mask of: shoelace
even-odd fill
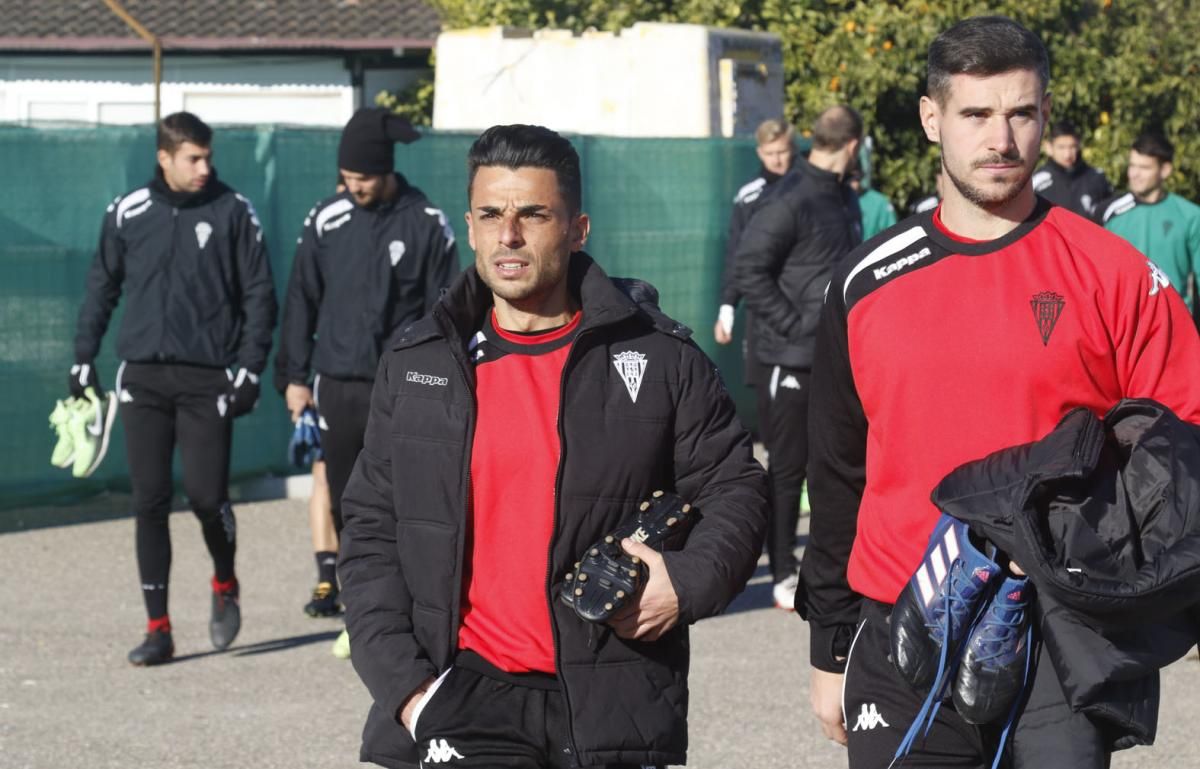
[[[911,750],[918,736],[925,737],[931,728],[942,703],[949,680],[948,670],[955,670],[966,645],[960,644],[952,665],[948,665],[949,645],[946,641],[950,636],[952,614],[964,614],[967,608],[966,601],[957,591],[958,580],[965,579],[969,582],[970,577],[964,576],[961,561],[956,561],[951,565],[946,584],[947,588],[943,597],[952,604],[959,603],[959,611],[955,612],[950,609],[941,611],[941,625],[928,627],[942,632],[942,640],[937,670],[930,691],[896,751],[889,768],[896,766]],[[980,611],[963,637],[967,636],[985,613]]]
[[[330,596],[333,592],[331,583],[319,583],[314,590],[312,595],[313,599],[320,600],[324,599]]]
[[[950,573],[947,580],[947,590],[944,597],[949,606],[939,606],[934,612],[936,619],[945,621],[936,621],[932,623],[926,623],[926,628],[934,632],[941,642],[944,648],[950,624],[948,620],[952,615],[957,625],[963,621],[968,610],[978,591],[971,591],[970,595],[960,594],[955,588],[955,576],[963,577],[963,570],[961,561],[955,561],[950,568]],[[972,586],[969,577],[964,580],[967,587]]]
[[[992,650],[990,654],[982,654],[977,658],[982,662],[991,661],[1002,655],[1018,632],[1027,610],[1027,601],[1023,601],[1019,605],[1021,609],[1014,619],[1008,620],[1003,617],[1003,613],[1012,609],[1018,603],[993,604],[988,607],[988,612],[992,614],[993,619],[989,630],[994,632],[984,639],[984,648]]]
[[[943,700],[950,677],[947,673],[946,664],[948,656],[947,644],[943,642],[939,658],[938,669],[930,691],[917,715],[897,749],[889,768],[897,766],[911,750],[918,736],[925,737],[932,727]],[[1029,684],[1032,665],[1037,656],[1035,647],[1040,645],[1035,638],[1032,623],[1026,628],[1025,663],[1021,691],[1015,698],[1002,728],[996,751],[990,769],[998,769],[1010,734]],[[1025,609],[1015,620],[1005,620],[999,613],[1000,606],[989,605],[987,611],[980,611],[963,637],[967,638],[990,611],[1001,626],[1000,636],[988,641],[1004,648],[1000,642],[1010,640],[1021,623]],[[952,564],[947,583],[947,598],[952,597],[956,573],[955,569],[960,563]],[[944,633],[943,640],[949,636],[950,626],[949,618],[951,611],[942,612],[943,622],[937,629]],[[965,643],[958,648],[951,670],[955,670],[966,647]],[[983,659],[993,659],[1002,652],[998,651]]]

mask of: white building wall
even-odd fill
[[[209,122],[240,124],[271,123],[342,127],[357,105],[348,70],[340,57],[239,56],[221,57],[173,57],[168,53],[164,58],[161,104],[162,114],[187,109]],[[125,124],[153,122],[152,59],[148,56],[124,56],[0,57],[0,121],[61,120]]]
[[[764,118],[782,116],[783,88],[782,48],[779,38],[773,34],[674,24],[640,23],[616,33],[587,33],[577,37],[564,30],[528,31],[496,27],[445,32],[438,37],[433,127],[450,130],[480,130],[494,124],[518,122],[542,124],[559,131],[606,135],[695,137],[749,135]]]

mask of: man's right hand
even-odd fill
[[[293,383],[287,385],[284,396],[287,409],[289,410],[293,422],[298,421],[305,408],[313,405],[313,397],[312,390],[307,386]]]
[[[397,719],[404,728],[412,735],[411,725],[412,717],[417,705],[426,692],[433,683],[435,679],[431,676],[415,689],[403,703],[397,715]]]
[[[90,362],[85,363],[76,363],[70,368],[68,378],[68,388],[71,395],[77,398],[83,398],[85,389],[89,386],[93,388],[98,396],[103,393],[96,367]]]
[[[716,342],[722,345],[729,344],[732,340],[732,333],[735,316],[735,307],[732,305],[724,304],[719,307],[718,318],[714,326],[714,337]]]
[[[813,710],[821,725],[824,735],[829,739],[843,746],[847,745],[847,737],[842,706],[842,695],[844,674],[833,673],[812,668],[810,680],[810,699]]]
[[[732,340],[732,336],[726,329],[721,320],[718,320],[714,326],[713,332],[715,341],[721,345],[729,344]]]

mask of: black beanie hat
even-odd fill
[[[384,109],[384,108],[360,108],[351,118],[343,130],[338,148],[338,167],[351,172],[372,175],[390,174],[394,169],[394,143],[398,141],[408,144],[415,141],[421,136],[407,120]]]

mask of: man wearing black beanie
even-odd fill
[[[346,189],[316,205],[305,218],[295,254],[285,302],[280,349],[276,361],[276,382],[294,422],[308,405],[317,408],[332,503],[332,540],[314,527],[314,543],[325,541],[334,547],[341,529],[340,501],[355,460],[362,447],[377,361],[399,332],[426,313],[459,270],[454,234],[444,214],[394,169],[394,144],[415,142],[420,136],[408,121],[381,108],[358,109],[344,128],[338,148],[338,169]],[[318,583],[305,610],[310,616],[333,616],[340,612],[334,566],[336,553],[317,545]],[[349,646],[340,638],[334,653]]]

